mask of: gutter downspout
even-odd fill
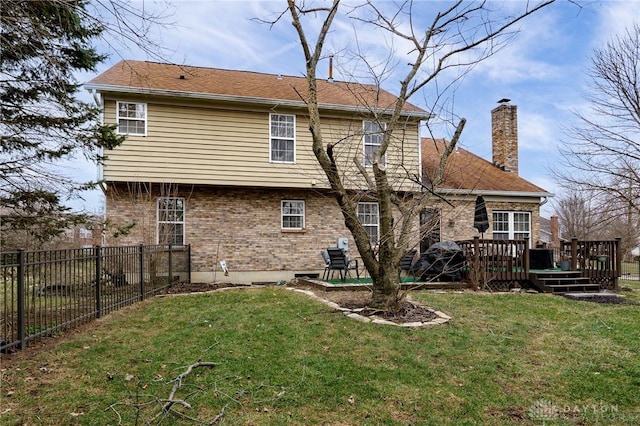
[[[103,180],[103,164],[99,161],[97,172],[97,179],[98,185],[104,196],[102,209],[103,227],[101,234],[101,244],[102,246],[106,245],[106,196],[107,188]],[[102,98],[96,89],[88,89],[88,92],[91,94],[96,105],[100,110],[98,120],[99,125],[104,125],[104,103]],[[102,159],[104,155],[104,148],[100,147],[99,150],[99,155]]]

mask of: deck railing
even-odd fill
[[[76,249],[0,252],[0,351],[4,352],[16,348],[23,349],[29,341],[52,335],[60,330],[70,328],[75,325],[88,322],[105,314],[141,300],[162,290],[175,281],[190,281],[190,246],[141,246],[99,247]]]
[[[487,287],[505,289],[510,287],[512,283],[525,281],[529,280],[531,270],[529,240],[501,240],[481,239],[476,236],[473,240],[457,241],[465,255],[469,279],[475,287],[482,288]],[[589,277],[591,282],[599,284],[606,289],[617,289],[617,281],[620,276],[622,256],[621,252],[620,239],[601,241],[581,241],[575,238],[570,241],[562,242],[559,249],[553,253],[553,262],[559,265],[562,260],[570,261],[568,270],[581,272],[582,276]]]
[[[484,288],[491,282],[511,282],[528,280],[530,267],[529,262],[529,240],[504,240],[482,239],[475,237],[471,240],[460,241],[456,242],[462,249],[467,260],[467,268],[469,272],[469,278],[475,287]]]
[[[620,241],[620,237],[613,240],[587,241],[582,241],[572,237],[571,241],[563,241],[560,245],[560,256],[562,260],[566,260],[570,262],[570,269],[581,271],[582,275],[590,278],[591,282],[601,284],[602,288],[613,289],[617,288],[617,281],[621,274],[622,268],[622,255]]]

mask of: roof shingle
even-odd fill
[[[488,161],[462,148],[458,148],[456,152],[451,154],[447,163],[443,182],[439,189],[484,192],[514,192],[543,194],[548,192],[512,172],[505,172]],[[422,138],[423,179],[425,179],[426,183],[430,182],[438,166],[442,154],[445,148],[446,140],[440,139]]]
[[[261,100],[277,100],[303,106],[308,93],[306,79],[302,77],[282,76],[253,72],[189,66],[142,61],[122,60],[87,83],[87,87],[99,90],[153,92],[178,95],[188,93],[219,98],[232,99],[238,101],[255,102]],[[318,103],[323,107],[332,106],[336,109],[359,110],[376,109],[388,110],[393,108],[397,97],[373,85],[322,80],[317,79]],[[417,106],[407,103],[403,109],[406,114],[426,118],[429,114]]]

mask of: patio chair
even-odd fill
[[[341,249],[337,247],[331,247],[326,250],[329,257],[328,273],[327,278],[328,279],[333,276],[334,271],[338,271],[341,280],[344,282],[349,274],[351,270],[355,270],[358,280],[359,280],[358,260],[349,260],[345,252]]]
[[[325,264],[324,267],[323,278],[321,279],[325,280],[329,278],[330,264],[331,264],[329,255],[327,250],[322,250],[321,253],[322,256]]]

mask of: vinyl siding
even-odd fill
[[[117,98],[128,102],[143,102],[147,104],[147,137],[129,136],[121,146],[106,153],[103,176],[106,181],[119,182],[170,182],[174,183],[266,187],[320,188],[328,187],[328,183],[312,151],[312,143],[307,118],[298,111],[275,109],[276,114],[296,114],[296,164],[270,163],[269,140],[269,110],[253,110],[246,108],[231,109],[194,102],[190,103],[174,104],[147,99]],[[362,132],[362,119],[327,117],[323,122],[323,137],[329,141],[341,141],[336,148],[336,158],[344,167],[346,185],[352,188],[364,187],[364,181],[353,164],[354,155],[362,156],[362,141],[360,136],[348,136]],[[397,189],[418,190],[417,186],[407,184],[400,163],[417,174],[419,169],[418,132],[416,124],[410,124],[404,133],[404,140],[395,141],[394,146],[387,154],[388,172]],[[105,123],[116,123],[116,99],[105,96]]]

